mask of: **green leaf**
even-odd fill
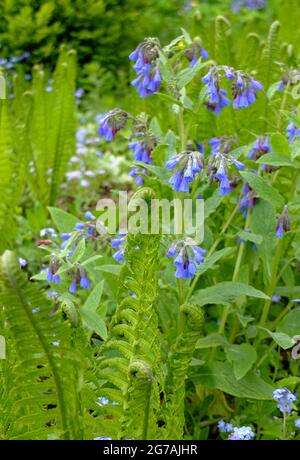
[[[204,210],[204,216],[206,220],[214,211],[215,211],[222,201],[223,200],[223,196],[220,195],[219,190],[215,190],[211,197],[209,197],[206,201],[205,199]]]
[[[278,155],[283,155],[287,157],[290,157],[290,145],[287,138],[283,135],[279,133],[276,133],[271,136],[271,144],[273,152],[274,153]]]
[[[75,224],[80,221],[74,216],[58,208],[52,207],[48,207],[51,217],[54,223],[58,229],[60,233],[67,233],[73,231],[74,231],[75,225]]]
[[[293,337],[299,335],[300,335],[300,309],[296,308],[288,313],[285,317],[281,320],[276,329],[279,332],[287,334],[289,337]]]
[[[115,276],[119,276],[122,268],[120,265],[110,265],[109,264],[105,265],[99,266],[95,269],[102,272],[104,272],[109,273],[115,275]]]
[[[42,272],[39,273],[29,278],[32,280],[45,281],[47,278],[47,272],[42,271]]]
[[[293,141],[291,145],[291,149],[292,153],[291,156],[293,160],[300,156],[300,139],[298,135]]]
[[[1,335],[0,336],[0,360],[6,359],[6,344],[5,337]]]
[[[225,346],[229,345],[225,337],[216,333],[213,333],[205,337],[199,339],[196,344],[196,348],[202,349],[220,346]]]
[[[159,58],[159,69],[161,73],[163,80],[167,82],[172,78],[172,73],[169,67],[169,64],[166,58],[163,53],[160,53]],[[164,93],[157,93],[158,95],[162,95]]]
[[[285,333],[281,332],[273,332],[266,328],[263,328],[261,327],[259,328],[267,332],[280,347],[286,350],[287,349],[292,348],[295,344],[296,343],[290,336]]]
[[[267,97],[270,101],[272,99],[274,95],[277,91],[278,86],[280,82],[278,81],[274,83],[268,88],[267,93]]]
[[[104,281],[102,280],[94,287],[81,309],[82,310],[80,311],[85,310],[96,312],[100,302],[103,290]]]
[[[181,27],[182,28],[180,28],[183,34],[183,36],[189,46],[192,42],[190,35],[185,29]]]
[[[74,263],[78,262],[83,256],[85,252],[86,247],[86,243],[84,238],[81,238],[81,239],[77,245],[71,258],[71,262]]]
[[[197,369],[197,375],[194,379],[201,384],[213,389],[216,388],[231,395],[245,399],[269,400],[273,400],[273,392],[274,388],[259,377],[254,373],[250,372],[245,376],[239,380],[235,378],[232,366],[228,363],[215,362],[208,366],[204,366]]]
[[[294,123],[297,128],[300,128],[300,117],[293,113],[294,112],[288,111],[284,111],[284,113],[290,122]]]
[[[168,145],[166,144],[160,144],[153,150],[151,155],[155,163],[160,165],[164,163],[166,159],[166,152],[168,148]]]
[[[258,159],[256,163],[260,164],[264,164],[276,167],[285,166],[296,168],[300,168],[300,164],[298,162],[298,164],[290,160],[287,156],[283,155],[279,155],[274,153],[267,153]]]
[[[261,291],[258,290],[249,285],[233,282],[220,282],[214,286],[196,291],[192,297],[192,301],[200,305],[214,304],[227,305],[234,302],[239,296],[244,295],[252,297],[264,299],[268,299],[269,297]]]
[[[92,331],[97,333],[103,340],[106,340],[107,336],[107,329],[104,321],[95,311],[91,311],[86,309],[81,309],[80,312],[81,317],[85,326]]]
[[[233,248],[229,247],[231,248],[224,248],[214,253],[209,257],[199,266],[198,273],[202,274],[214,266],[218,260],[225,256],[229,255],[232,251],[233,253]]]
[[[249,241],[257,245],[261,244],[263,240],[263,237],[260,235],[250,232],[244,231],[246,230],[240,230],[242,231],[238,232],[238,237],[242,239],[242,240]]]
[[[232,345],[224,350],[229,361],[233,363],[234,374],[237,380],[239,380],[244,377],[251,368],[256,361],[257,357],[256,351],[255,351],[254,347],[246,343],[239,345]]]
[[[158,120],[157,117],[153,117],[149,125],[150,130],[152,131],[155,136],[159,139],[163,138],[163,133]]]
[[[272,256],[275,249],[276,241],[275,231],[276,225],[276,219],[274,207],[266,201],[260,200],[255,206],[252,213],[250,227],[253,232],[262,236],[264,241],[258,246],[259,254],[263,261],[264,266],[264,270],[263,272],[266,284],[270,280],[272,268]]]
[[[81,265],[84,266],[91,264],[91,263],[96,261],[97,260],[98,260],[104,256],[101,255],[97,255],[93,256],[87,259],[83,262],[82,261]]]
[[[278,191],[278,190],[272,187],[267,180],[266,177],[262,177],[250,172],[242,171],[240,173],[242,176],[249,184],[258,194],[259,196],[267,201],[277,208],[282,208],[284,204],[284,200]]]
[[[189,67],[182,70],[178,73],[176,77],[177,79],[178,88],[181,89],[187,85],[197,74],[201,68],[207,66],[207,62],[203,63],[200,58],[197,62],[194,67]]]

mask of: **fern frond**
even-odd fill
[[[50,117],[51,123],[49,131],[49,151],[52,156],[52,169],[50,199],[50,205],[55,203],[60,185],[62,183],[67,164],[75,149],[75,114],[76,108],[75,99],[76,55],[75,51],[72,50],[67,52],[63,52],[58,61],[54,77],[53,90],[51,94],[51,100]]]
[[[102,349],[103,355],[99,362],[99,374],[104,383],[101,389],[101,396],[107,397],[114,405],[110,404],[103,422],[103,435],[121,439],[133,436],[138,439],[156,439],[159,431],[157,422],[159,418],[161,385],[163,381],[163,373],[160,358],[160,333],[158,327],[158,320],[155,304],[157,293],[157,274],[158,254],[160,235],[134,235],[128,234],[127,238],[125,254],[126,261],[121,278],[124,289],[133,293],[128,295],[121,301],[111,322],[108,340]]]
[[[185,387],[185,383],[189,366],[194,352],[196,343],[200,336],[204,317],[202,309],[198,305],[190,304],[183,304],[180,308],[180,321],[182,323],[182,332],[178,337],[171,351],[169,361],[169,373],[166,380],[166,400],[164,414],[166,422],[166,426],[164,435],[164,439],[182,439],[184,423],[185,422],[184,413]]]
[[[77,354],[73,353],[69,346],[70,328],[67,323],[62,323],[59,316],[49,316],[50,307],[49,303],[35,284],[28,281],[20,269],[16,255],[10,251],[6,251],[0,259],[0,300],[2,308],[1,313],[3,328],[1,332],[6,338],[8,350],[16,350],[14,355],[8,354],[8,362],[0,367],[1,379],[4,384],[5,402],[1,397],[1,406],[5,422],[2,430],[6,439],[48,439],[52,438],[75,439],[82,439],[82,426],[80,401],[79,397],[80,361]],[[6,367],[10,367],[10,380],[5,379]]]
[[[279,55],[280,49],[278,38],[280,27],[280,23],[276,21],[272,23],[270,28],[267,41],[264,48],[262,52],[261,59],[258,71],[259,79],[263,84],[266,91],[275,80],[276,82],[276,75],[278,72],[278,67],[277,63]],[[264,113],[264,131],[266,130],[269,110],[269,102],[267,97],[265,97]]]

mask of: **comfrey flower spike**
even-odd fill
[[[285,71],[281,78],[281,79],[277,87],[277,91],[280,92],[285,88],[283,87],[290,87],[294,86],[298,84],[300,79],[300,73],[299,69],[295,69],[285,68]]]
[[[143,136],[143,139],[130,142],[128,145],[130,149],[134,151],[134,160],[143,162],[150,165],[153,161],[151,156],[152,152],[157,145],[157,140],[155,136],[148,132],[138,132],[135,136],[139,137]]]
[[[209,56],[208,52],[203,48],[201,42],[199,38],[195,38],[194,42],[185,50],[184,55],[189,61],[190,63],[190,67],[194,67],[200,57],[200,55],[203,60],[208,58]]]
[[[106,114],[97,116],[96,119],[99,124],[98,134],[102,136],[107,140],[112,140],[117,132],[125,126],[128,119],[129,115],[128,113],[120,109],[114,109]]]
[[[251,188],[248,183],[245,183],[241,191],[241,195],[239,203],[239,208],[242,212],[244,218],[246,217],[249,209],[253,208],[257,201],[257,198],[254,191]]]
[[[159,70],[158,63],[160,44],[157,38],[147,38],[129,55],[129,59],[135,63],[133,67],[137,74],[137,78],[130,83],[136,88],[141,97],[147,97],[158,91],[162,80]]]
[[[219,189],[220,195],[224,196],[228,195],[231,190],[231,185],[228,176],[228,169],[231,163],[239,170],[244,170],[244,165],[229,153],[231,151],[231,147],[233,139],[231,138],[224,137],[222,138],[213,138],[209,140],[209,144],[212,147],[210,159],[208,164],[207,173],[209,177],[210,183],[214,180],[218,180],[219,184]]]
[[[129,173],[130,176],[134,178],[135,178],[135,183],[139,186],[143,185],[144,183],[144,179],[142,175],[146,175],[147,172],[146,169],[142,169],[138,167],[132,167],[132,168]]]
[[[288,214],[288,210],[287,206],[285,206],[282,212],[279,216],[277,220],[276,230],[276,234],[277,238],[282,238],[283,236],[283,232],[287,232],[290,231],[290,220]]]
[[[263,87],[261,83],[250,76],[242,72],[236,71],[234,79],[226,77],[233,81],[232,86],[232,93],[234,101],[233,106],[235,109],[239,109],[246,108],[253,103],[256,99],[256,93],[262,89]]]
[[[297,399],[297,398],[291,391],[286,388],[280,388],[273,391],[273,396],[274,400],[278,402],[277,406],[281,412],[287,414],[291,412],[292,410],[292,403],[294,403]]]
[[[271,147],[269,138],[264,136],[259,136],[253,144],[252,148],[249,153],[249,157],[253,160],[257,160],[258,159],[263,155],[272,152],[272,148]]]
[[[204,155],[198,151],[188,150],[171,157],[166,163],[167,170],[171,171],[176,170],[172,177],[170,178],[169,182],[174,190],[178,192],[189,192],[189,187],[190,183],[195,179],[197,174],[199,174],[204,167]]]
[[[217,115],[219,115],[222,109],[229,105],[230,105],[230,100],[226,97],[227,91],[220,88],[220,82],[219,67],[213,67],[202,79],[203,83],[205,83],[207,87],[207,93],[208,99],[206,103],[206,107]]]
[[[60,283],[61,279],[57,272],[60,266],[59,261],[55,258],[50,261],[49,266],[47,270],[47,281],[50,282]]]
[[[268,153],[272,153],[272,147],[271,147],[269,138],[265,136],[259,136],[253,144],[252,148],[249,153],[249,158],[250,158],[256,161],[258,159],[262,156]],[[271,172],[274,168],[271,166],[262,164],[261,166],[260,164],[260,169],[266,172]]]
[[[70,284],[69,291],[71,293],[75,293],[77,289],[78,285],[82,288],[86,289],[90,287],[92,285],[91,284],[83,267],[79,265],[78,264],[75,268],[74,273],[73,271],[71,286]]]
[[[186,238],[185,240],[181,240],[172,245],[167,252],[167,256],[170,258],[174,258],[174,265],[176,268],[175,277],[188,279],[189,278],[193,278],[197,270],[196,266],[204,262],[204,255],[206,251],[198,246],[195,241],[190,238]]]
[[[126,238],[126,234],[119,234],[117,238],[115,238],[111,239],[111,246],[114,248],[120,248],[114,253],[113,258],[118,262],[122,262],[120,261],[125,260],[124,257],[125,248]]]
[[[289,142],[292,143],[296,137],[300,135],[300,129],[296,127],[294,123],[290,122],[287,127],[286,130],[286,131],[288,138]]]

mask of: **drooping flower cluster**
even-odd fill
[[[61,282],[61,278],[59,274],[57,273],[60,267],[60,264],[57,258],[53,258],[50,262],[47,271],[47,278],[46,278],[48,282],[52,282],[57,283],[57,284]]]
[[[286,388],[280,388],[273,391],[273,396],[274,400],[278,402],[277,408],[283,413],[287,414],[291,412],[292,410],[292,405],[297,399],[297,398],[291,391]]]
[[[300,129],[296,127],[294,123],[292,122],[290,122],[287,127],[286,132],[290,143],[292,143],[296,137],[300,135]]]
[[[144,181],[144,179],[142,175],[146,175],[146,170],[147,169],[138,167],[134,166],[136,167],[132,167],[129,173],[130,176],[134,178],[135,178],[135,183],[140,186],[143,185]]]
[[[276,235],[278,238],[282,238],[283,236],[283,232],[287,232],[290,231],[291,226],[290,223],[290,219],[288,214],[288,210],[287,206],[285,206],[282,212],[278,217],[277,220],[276,231]]]
[[[190,67],[194,67],[200,57],[204,60],[208,58],[209,56],[208,52],[204,49],[200,41],[196,39],[195,39],[191,46],[186,49],[184,53],[184,55],[188,60],[190,64]]]
[[[153,162],[151,155],[153,151],[157,145],[157,139],[147,128],[146,122],[145,125],[140,128],[139,126],[133,128],[136,130],[137,127],[142,130],[134,133],[137,140],[129,142],[128,146],[133,152],[134,159],[137,161],[142,161],[143,163],[150,164]]]
[[[295,85],[299,83],[300,78],[300,74],[299,69],[286,69],[285,73],[283,74],[279,83],[277,87],[277,91],[280,92],[285,88],[283,87],[290,87]]]
[[[75,293],[77,289],[78,286],[85,289],[89,288],[91,284],[83,267],[79,265],[78,265],[73,272],[71,286],[70,284],[69,291],[71,293]]]
[[[70,262],[79,242],[82,238],[96,242],[100,238],[95,223],[96,217],[88,210],[85,215],[86,222],[79,222],[75,224],[75,230],[68,233],[62,233],[60,237],[62,241],[60,247],[62,251],[58,256],[54,256],[50,261],[47,271],[47,276],[46,278],[48,282],[61,283],[61,278],[59,270],[65,261],[66,260]],[[63,270],[62,273],[66,273],[72,277],[71,285],[68,292],[75,293],[78,287],[85,288],[89,288],[91,284],[84,267],[78,262],[67,271]]]
[[[259,136],[253,144],[251,149],[249,153],[249,158],[250,158],[255,161],[265,154],[273,152],[272,151],[272,149],[269,138],[266,136]],[[273,168],[272,166],[262,164],[261,166],[260,164],[260,169],[261,169],[266,172],[270,172],[274,169]]]
[[[232,0],[232,10],[236,13],[238,13],[241,9],[258,10],[266,7],[267,3],[267,0]]]
[[[254,143],[253,142],[252,148],[249,153],[249,158],[255,160],[259,159],[262,155],[272,152],[272,148],[271,147],[269,138],[265,136],[259,136]]]
[[[253,208],[257,201],[257,198],[255,193],[251,188],[248,183],[245,183],[242,188],[239,203],[239,209],[242,213],[244,218],[246,217],[249,209]]]
[[[152,152],[155,148],[157,146],[158,140],[148,128],[146,119],[141,119],[138,117],[133,127],[133,135],[137,138],[135,141],[131,141],[128,145],[130,149],[134,151],[134,160],[142,162],[146,164],[151,164],[153,161],[152,156]],[[145,182],[141,174],[146,175],[146,169],[141,167],[134,166],[129,173],[130,177],[135,177],[135,181],[137,185],[141,185]]]
[[[99,135],[104,137],[108,141],[112,140],[117,132],[125,126],[128,119],[128,113],[120,109],[114,109],[104,115],[98,116],[97,120],[99,124],[99,128],[98,131]]]
[[[122,262],[120,261],[124,260],[125,245],[126,241],[126,234],[119,234],[117,238],[115,238],[111,239],[111,246],[116,249],[118,248],[118,250],[114,253],[113,258],[118,262]]]
[[[181,240],[175,243],[168,249],[167,256],[169,258],[174,258],[174,265],[176,268],[175,276],[178,278],[192,278],[196,273],[197,269],[196,265],[198,265],[204,262],[204,256],[206,251],[197,245],[195,241],[190,238],[186,238],[185,240]]]
[[[132,81],[131,83],[137,90],[141,97],[147,97],[158,91],[162,80],[159,69],[158,62],[160,45],[158,39],[154,38],[147,38],[129,55],[129,59],[135,63],[133,67],[137,74],[137,78]]]
[[[218,68],[214,67],[201,79],[207,86],[207,93],[208,99],[206,103],[206,107],[217,115],[219,115],[222,109],[229,105],[230,105],[230,100],[226,97],[227,91],[220,88],[220,78]]]
[[[216,179],[219,183],[219,189],[220,195],[224,196],[228,195],[231,189],[230,181],[228,175],[228,169],[232,163],[238,170],[244,170],[244,165],[233,156],[229,152],[231,151],[232,139],[224,137],[219,137],[217,138],[213,138],[209,140],[209,144],[212,148],[210,158],[208,165],[207,171],[209,178],[210,184]]]
[[[201,80],[207,85],[207,93],[208,99],[206,103],[206,107],[217,115],[220,114],[221,110],[231,103],[229,99],[226,97],[227,91],[221,88],[221,81],[223,77],[225,77],[232,82],[231,88],[233,100],[233,107],[236,109],[246,108],[256,100],[256,93],[262,89],[262,84],[251,76],[241,71],[237,71],[234,69],[227,66],[214,66],[209,71]]]
[[[189,192],[190,184],[203,169],[205,164],[204,159],[203,151],[187,150],[176,155],[172,157],[166,162],[166,166],[167,170],[171,171],[175,170],[174,175],[170,178],[169,182],[174,190],[178,192]]]

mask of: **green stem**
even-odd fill
[[[279,314],[269,327],[269,328],[271,331],[274,330],[279,321],[288,313],[293,303],[289,302],[282,312]]]
[[[148,438],[148,434],[149,420],[150,402],[151,398],[152,382],[153,381],[149,381],[148,397],[147,398],[144,416],[143,427],[142,436],[142,440],[147,440]]]
[[[182,151],[184,151],[186,147],[185,130],[184,122],[183,111],[181,108],[178,115],[178,129],[180,140],[180,147]]]
[[[272,265],[273,267],[272,271],[271,278],[267,291],[267,295],[269,296],[269,299],[265,301],[260,321],[260,326],[264,326],[268,318],[268,316],[271,304],[271,297],[273,294],[274,290],[276,286],[277,278],[277,274],[280,261],[282,255],[283,247],[283,239],[279,239],[276,250]]]
[[[219,244],[222,239],[223,234],[224,234],[231,223],[238,209],[238,206],[236,206],[225,223],[221,231],[220,232],[219,236],[215,241],[213,245],[209,251],[208,250],[207,258],[209,258],[215,251]],[[193,280],[190,286],[186,299],[186,301],[188,301],[192,295],[193,292],[200,276],[200,274],[197,274]]]
[[[289,89],[290,85],[290,82],[288,82],[286,87],[284,93],[280,108],[278,112],[277,124],[278,130],[280,127],[280,118],[283,110],[284,110],[286,102]]]
[[[287,413],[283,412],[283,434],[285,440],[286,438],[286,414]]]
[[[237,278],[240,270],[245,249],[245,244],[241,242],[240,245],[236,261],[232,278],[232,282],[236,281]],[[229,315],[230,309],[230,305],[228,305],[224,308],[223,312],[220,325],[219,328],[219,334],[222,334],[224,331],[228,315]],[[248,211],[247,216],[245,223],[244,229],[247,230],[249,223],[250,218],[250,214]]]

